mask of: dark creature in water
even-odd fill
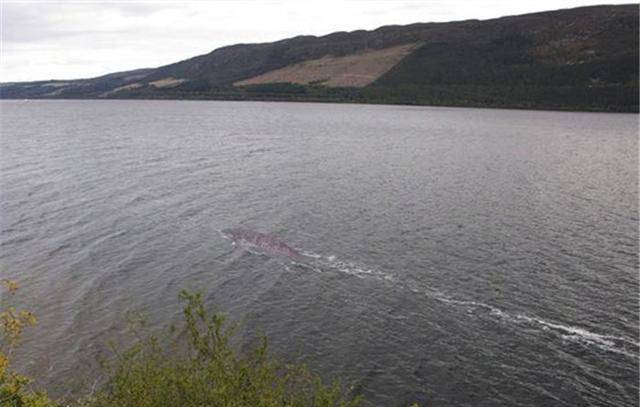
[[[302,256],[299,252],[286,244],[278,238],[272,235],[245,229],[235,228],[222,230],[222,234],[237,244],[247,244],[253,246],[262,250],[268,254],[281,255],[293,260],[299,260]]]

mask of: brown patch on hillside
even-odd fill
[[[149,86],[150,85],[157,88],[168,88],[177,86],[182,83],[185,82],[185,79],[177,79],[172,77],[168,77],[162,79],[151,82],[149,82]]]
[[[128,90],[139,88],[143,86],[141,83],[133,83],[131,84],[130,84],[118,87],[110,91],[102,93],[99,97],[103,97],[111,95],[121,91]]]
[[[234,83],[235,86],[288,82],[289,83],[305,84],[314,83],[332,87],[363,87],[371,83],[389,70],[421,44],[414,43],[377,50],[370,50],[350,55],[338,57],[328,55],[318,59],[305,61],[291,65]]]

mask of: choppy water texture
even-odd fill
[[[54,392],[62,395],[92,386],[96,364],[110,338],[125,342],[127,310],[146,311],[152,328],[160,329],[181,319],[177,296],[180,288],[202,289],[208,301],[243,321],[242,337],[247,344],[261,331],[270,338],[273,350],[289,360],[303,361],[324,374],[351,379],[375,406],[394,406],[411,397],[428,398],[434,406],[636,406],[638,402],[638,278],[637,147],[638,115],[317,104],[143,101],[3,101],[1,105],[1,273],[24,281],[25,304],[38,313],[41,322],[19,355],[23,367]],[[271,234],[303,255],[297,260],[234,244],[219,232],[231,227]]]

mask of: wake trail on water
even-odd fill
[[[361,279],[370,278],[392,282],[398,282],[396,278],[392,275],[381,271],[352,262],[337,259],[336,256],[324,256],[310,252],[304,251],[299,251],[303,256],[314,259],[321,265]],[[302,263],[296,262],[293,263],[299,265]]]
[[[500,321],[518,325],[522,325],[542,331],[553,333],[564,341],[569,341],[591,346],[610,352],[637,359],[640,351],[640,346],[638,342],[630,339],[613,335],[599,334],[580,327],[565,325],[534,316],[512,313],[482,302],[455,298],[439,290],[414,282],[402,281],[394,275],[380,270],[351,261],[342,260],[333,255],[323,255],[304,250],[296,249],[300,253],[300,258],[287,258],[289,264],[299,269],[320,273],[331,270],[358,278],[390,283],[403,290],[418,294],[449,305],[462,307],[469,311],[478,310],[486,310],[488,315]],[[241,239],[232,241],[233,245],[255,254],[275,255],[249,242]],[[290,266],[285,264],[286,268],[290,270]]]
[[[353,262],[341,260],[334,255],[324,256],[316,253],[300,250],[301,254],[310,260],[309,263],[297,261],[292,263],[293,265],[316,272],[322,272],[324,267],[362,279],[370,279],[393,283],[400,288],[413,293],[423,295],[429,298],[443,303],[466,308],[469,311],[479,309],[485,310],[490,315],[502,321],[518,325],[524,325],[555,334],[564,341],[576,342],[595,347],[610,352],[637,359],[640,352],[640,344],[636,341],[613,335],[599,334],[580,327],[567,325],[545,320],[539,317],[513,313],[508,312],[486,303],[470,300],[457,299],[437,289],[420,287],[416,284],[409,284],[400,280],[392,274]]]

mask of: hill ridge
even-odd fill
[[[204,54],[159,67],[113,73],[94,78],[62,81],[58,80],[0,84],[0,98],[160,98],[183,99],[280,100],[470,106],[638,112],[638,4],[592,6],[541,12],[482,20],[468,20],[381,26],[373,30],[339,31],[320,36],[301,35],[273,42],[238,44],[221,47]],[[363,55],[370,51],[385,50],[417,43],[421,45],[391,59],[374,59],[369,74]],[[371,80],[355,80],[358,75],[369,75]]]

